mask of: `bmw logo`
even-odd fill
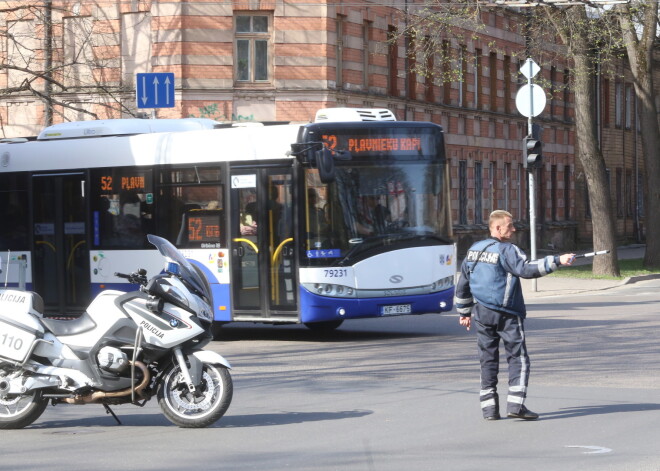
[[[179,325],[179,321],[175,319],[170,319],[169,323],[171,327],[175,328]]]

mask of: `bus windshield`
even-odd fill
[[[309,266],[350,264],[379,251],[385,251],[406,246],[413,246],[417,243],[428,245],[430,240],[436,239],[436,243],[451,243],[452,230],[448,203],[445,196],[447,181],[444,161],[419,160],[415,161],[395,161],[385,163],[343,162],[335,168],[336,178],[331,184],[321,184],[317,170],[312,168],[306,169],[306,202],[303,229],[306,233],[306,252],[301,260]]]

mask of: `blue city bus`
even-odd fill
[[[25,287],[42,295],[48,316],[74,316],[82,312],[96,294],[105,289],[133,290],[115,272],[130,272],[143,267],[151,274],[161,271],[159,256],[147,243],[146,234],[156,234],[174,242],[204,275],[212,288],[216,326],[231,322],[302,323],[313,329],[334,329],[347,319],[435,313],[452,310],[457,251],[452,238],[449,177],[442,128],[432,123],[395,121],[387,110],[336,109],[321,110],[313,124],[226,124],[208,120],[112,120],[63,123],[46,128],[35,139],[6,139],[0,142],[0,245],[3,283],[16,288],[21,278],[17,266],[6,262],[23,260]]]

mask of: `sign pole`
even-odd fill
[[[536,233],[536,210],[535,203],[536,199],[535,190],[535,178],[533,169],[528,172],[529,186],[530,227],[530,255],[532,260],[537,260]],[[532,78],[535,74],[533,72],[533,61],[529,60],[529,68],[528,83],[530,90],[530,111],[533,109],[534,102],[533,97]],[[528,120],[528,136],[531,136],[533,131],[533,119],[531,111]],[[537,278],[532,278],[532,291],[536,293],[538,289]]]
[[[540,67],[529,57],[519,70],[527,79],[527,84],[520,88],[516,97],[516,104],[519,112],[528,118],[528,136],[532,137],[533,131],[533,126],[532,117],[541,114],[546,104],[546,98],[545,93],[538,85],[532,84],[532,78],[540,71]],[[535,182],[534,169],[525,164],[528,169],[529,195],[530,235],[530,241],[531,259],[535,261],[537,257],[536,242],[536,207]],[[532,279],[532,287],[533,291],[537,292],[537,279]],[[526,150],[523,150],[523,159],[527,159]],[[528,142],[525,138],[523,142]]]

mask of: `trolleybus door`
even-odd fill
[[[33,219],[34,237],[32,273],[34,288],[43,298],[47,312],[63,314],[79,313],[83,312],[90,300],[90,281],[88,248],[86,244],[85,191],[85,178],[83,173],[69,173],[71,174],[33,175]]]
[[[297,313],[297,291],[293,229],[292,179],[291,167],[260,169],[234,169],[231,176],[232,260],[232,296],[233,318],[237,320],[254,318],[279,320],[295,320]]]

